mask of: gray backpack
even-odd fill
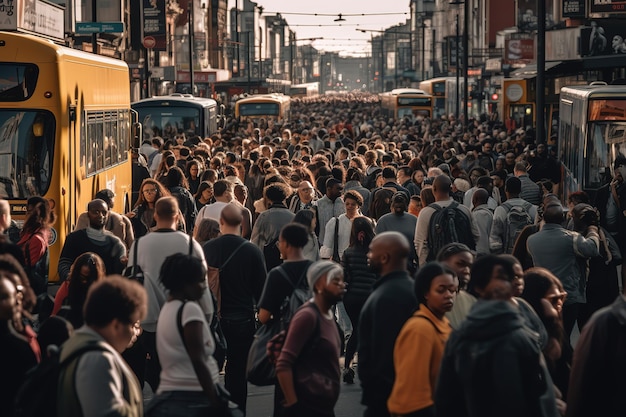
[[[506,210],[505,233],[505,240],[503,243],[504,252],[509,254],[512,253],[514,244],[522,230],[525,226],[533,224],[534,220],[529,213],[532,206],[530,202],[525,202],[521,205],[514,205],[508,202],[506,202],[501,205]]]

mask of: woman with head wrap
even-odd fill
[[[339,396],[340,380],[339,358],[340,350],[340,338],[331,308],[342,299],[346,289],[341,265],[327,260],[321,260],[311,265],[307,272],[307,281],[314,295],[313,299],[302,306],[296,313],[290,323],[283,347],[276,364],[276,374],[284,395],[285,416],[312,417],[333,417],[335,405]]]

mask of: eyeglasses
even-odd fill
[[[156,188],[152,189],[147,189],[143,190],[143,193],[146,194],[156,194],[157,190]]]

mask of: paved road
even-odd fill
[[[336,417],[361,417],[365,408],[360,403],[361,395],[361,391],[358,379],[355,379],[355,384],[349,385],[342,383],[341,387],[341,391],[338,403],[335,409],[335,413]],[[248,402],[247,405],[247,417],[271,417],[273,409],[273,387],[257,387],[249,384]]]

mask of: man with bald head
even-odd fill
[[[105,201],[98,199],[94,199],[88,203],[87,210],[87,214],[89,221],[87,229],[77,230],[69,234],[66,238],[60,256],[58,267],[59,277],[61,281],[65,281],[69,274],[72,263],[82,254],[88,252],[93,252],[100,256],[104,262],[107,275],[117,274],[121,273],[127,261],[125,245],[120,239],[105,229],[109,213],[109,208]]]
[[[535,266],[546,268],[556,276],[562,283],[567,293],[567,297],[563,307],[563,322],[566,335],[565,339],[568,341],[579,314],[580,308],[586,301],[585,287],[586,283],[586,262],[588,258],[599,256],[599,238],[597,224],[589,226],[583,235],[577,232],[566,230],[562,225],[564,218],[564,212],[561,203],[552,199],[544,199],[545,207],[543,217],[545,224],[541,230],[528,238],[527,248]]]
[[[458,216],[465,216],[464,224],[469,225],[469,230],[456,230],[459,242],[467,245],[470,249],[474,250],[479,237],[479,231],[472,218],[470,211],[465,205],[459,204],[452,199],[451,194],[451,179],[446,175],[439,175],[434,179],[432,189],[435,199],[435,203],[423,208],[420,212],[416,226],[414,242],[420,266],[424,265],[427,261],[436,259],[438,249],[433,250],[432,246],[433,242],[429,242],[430,221],[434,214],[448,208],[455,211],[454,216],[456,225]],[[440,242],[446,244],[453,243],[453,241]]]
[[[266,272],[263,254],[258,247],[241,237],[241,226],[243,218],[240,206],[231,202],[223,208],[220,215],[220,226],[221,236],[205,243],[203,249],[208,265],[219,269],[220,303],[221,324],[227,343],[227,361],[225,371],[225,385],[231,395],[231,399],[245,412],[246,408],[247,386],[246,371],[247,357],[255,332],[255,314],[254,307],[258,304],[266,279]]]
[[[370,268],[380,276],[362,309],[359,324],[359,362],[358,371],[362,389],[362,402],[366,407],[364,417],[388,417],[387,401],[392,389],[395,376],[393,361],[393,351],[396,338],[405,322],[417,310],[418,303],[413,290],[413,280],[407,272],[407,263],[410,251],[410,243],[404,235],[396,231],[381,233],[372,240],[367,257]]]

